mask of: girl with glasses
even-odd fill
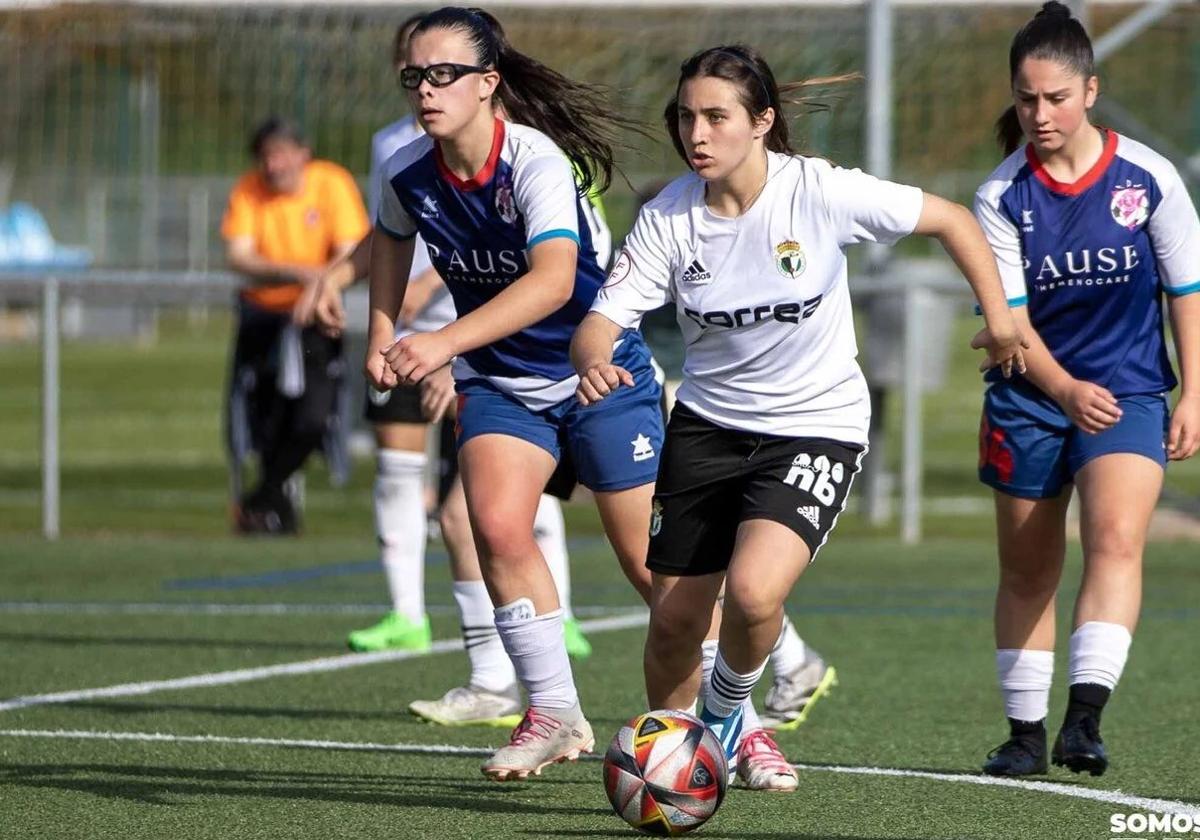
[[[573,396],[578,381],[567,357],[570,338],[603,281],[583,195],[610,182],[616,138],[637,126],[609,109],[597,89],[568,79],[512,48],[495,18],[479,10],[446,7],[426,15],[413,31],[401,80],[425,135],[393,155],[382,172],[380,206],[370,263],[370,318],[366,370],[372,385],[381,390],[419,382],[452,360],[458,400],[459,465],[483,577],[495,609],[495,625],[530,703],[510,742],[483,764],[483,773],[496,780],[523,779],[553,762],[574,759],[594,745],[591,728],[583,715],[564,643],[562,610],[548,568],[533,538],[533,523],[540,496],[560,457],[570,456],[582,484],[592,489],[610,541],[627,575],[645,597],[650,590],[645,558],[652,488],[663,436],[659,394],[647,348],[636,329],[615,336],[611,349],[629,374],[622,398],[595,410],[579,406]],[[454,300],[458,318],[442,328],[394,339],[418,232]]]

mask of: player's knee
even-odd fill
[[[704,615],[702,610],[697,610],[692,602],[680,602],[668,601],[657,603],[651,613],[647,644],[655,654],[670,656],[679,650],[697,650],[707,634],[711,621],[711,614]]]
[[[468,515],[464,506],[459,505],[445,504],[439,512],[438,520],[444,539],[456,545],[464,544],[473,539]]]
[[[1000,590],[1023,600],[1044,600],[1054,596],[1059,583],[1061,566],[1053,564],[1046,564],[1040,567],[1028,567],[1016,569],[1002,567],[1000,578]]]
[[[1091,533],[1087,542],[1088,548],[1085,552],[1085,562],[1089,565],[1099,565],[1118,567],[1136,566],[1141,564],[1143,550],[1143,539],[1133,528],[1122,527],[1119,523],[1110,523],[1098,529],[1098,533]]]
[[[781,600],[772,593],[764,591],[761,585],[756,585],[751,581],[744,581],[730,577],[726,583],[724,604],[727,612],[737,616],[749,626],[754,626],[777,619],[782,611]]]
[[[475,513],[473,525],[475,540],[481,552],[481,561],[485,559],[491,562],[502,562],[507,564],[528,562],[539,556],[532,532],[532,523],[519,516],[513,516],[511,511],[495,506]]]

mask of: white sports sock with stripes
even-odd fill
[[[381,448],[377,454],[377,471],[374,486],[374,509],[381,559],[395,612],[413,621],[423,621],[425,613],[424,588],[424,560],[427,526],[424,498],[424,477],[426,457],[423,453]]]
[[[573,617],[570,604],[571,590],[570,580],[569,557],[566,543],[565,524],[562,512],[561,504],[557,498],[548,494],[542,494],[534,519],[534,536],[538,547],[545,559],[556,586],[560,608],[568,619]]]
[[[718,647],[711,675],[704,691],[704,707],[711,713],[719,717],[729,717],[739,705],[748,704],[751,693],[762,675],[767,663],[765,659],[754,671],[746,674],[739,674],[726,663]],[[749,731],[744,723],[742,731]]]
[[[1048,704],[1054,668],[1054,651],[1019,649],[997,649],[996,654],[996,669],[1007,718],[1032,723],[1044,720],[1048,713]]]
[[[495,611],[483,581],[460,581],[453,584],[453,594],[460,611],[462,634],[471,669],[469,685],[492,693],[503,693],[511,689],[516,682],[516,673],[503,645],[495,624]]]
[[[1106,622],[1093,621],[1085,623],[1075,630],[1070,638],[1069,657],[1069,685],[1088,683],[1100,685],[1112,690],[1116,687],[1125,667],[1132,638],[1128,629],[1122,625]]]
[[[701,646],[701,661],[702,677],[700,693],[696,707],[695,715],[703,703],[710,684],[718,649],[718,640],[704,640]],[[752,699],[749,695],[743,703],[743,716],[742,737],[749,733],[763,728],[761,721]]]
[[[518,679],[529,695],[529,706],[550,711],[571,709],[578,704],[578,696],[565,644],[563,630],[563,614],[561,609],[536,616],[532,601],[526,597],[495,609],[495,624],[516,672]]]

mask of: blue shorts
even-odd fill
[[[629,334],[617,349],[613,362],[629,371],[635,382],[633,387],[622,386],[599,403],[584,408],[573,395],[548,409],[535,412],[485,379],[473,379],[458,383],[459,402],[457,419],[459,448],[472,438],[483,434],[502,434],[526,440],[548,451],[558,461],[566,452],[572,460],[580,483],[594,491],[616,491],[655,482],[664,436],[664,423],[661,408],[662,388],[655,379],[648,349],[639,334]]]
[[[1165,468],[1167,461],[1165,444],[1169,430],[1169,411],[1165,395],[1137,395],[1117,399],[1123,415],[1116,425],[1098,434],[1088,434],[1074,425],[1054,400],[1029,384],[1020,382],[997,382],[985,394],[980,433],[979,477],[982,482],[1008,495],[1033,499],[1056,498],[1080,469],[1095,458],[1112,453],[1129,453],[1143,455]]]

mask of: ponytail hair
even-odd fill
[[[579,193],[602,192],[610,185],[615,164],[614,147],[632,148],[623,138],[630,132],[646,136],[646,131],[638,121],[622,116],[608,104],[605,88],[572,80],[517,50],[510,44],[500,23],[494,16],[478,8],[444,7],[424,16],[413,31],[413,36],[430,30],[445,29],[462,33],[475,51],[477,65],[496,69],[501,79],[495,95],[507,116],[514,122],[532,127],[547,135],[572,162],[576,170]]]
[[[797,153],[790,138],[788,121],[783,108],[784,102],[800,106],[808,112],[827,110],[828,104],[815,98],[792,95],[807,87],[827,86],[861,78],[858,74],[816,78],[798,82],[778,84],[770,67],[760,53],[750,46],[736,44],[710,48],[699,51],[682,63],[675,94],[665,107],[663,114],[666,129],[679,156],[688,164],[688,158],[678,125],[679,92],[684,82],[697,77],[719,78],[731,83],[737,91],[739,100],[754,121],[770,108],[775,111],[775,119],[764,139],[767,150],[792,155]]]
[[[1069,8],[1056,0],[1044,3],[1041,10],[1017,32],[1011,44],[1009,54],[1010,82],[1014,81],[1023,61],[1028,58],[1053,60],[1086,80],[1095,75],[1095,63],[1092,44],[1081,22],[1072,16]],[[997,140],[1007,156],[1016,150],[1024,139],[1014,106],[1010,106],[996,123]]]

